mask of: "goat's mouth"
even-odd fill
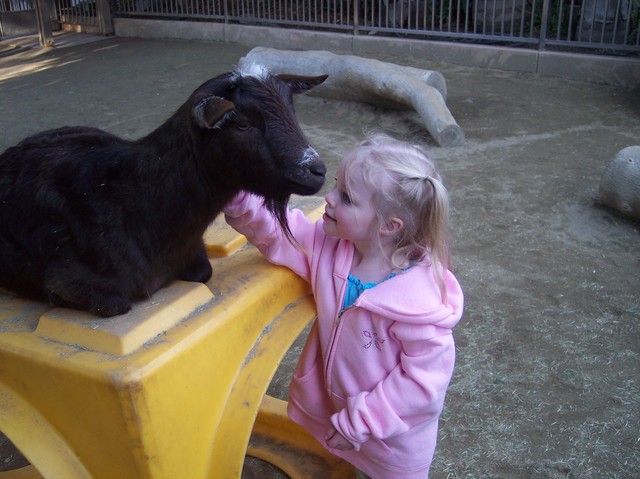
[[[292,193],[303,195],[312,195],[318,192],[323,187],[325,180],[326,167],[322,164],[322,168],[305,168],[297,170],[288,175],[284,175],[291,186]]]

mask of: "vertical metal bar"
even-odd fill
[[[633,21],[633,1],[629,1],[628,4],[627,16],[627,20],[625,23],[624,44],[628,44],[631,39],[631,35],[634,28]],[[640,34],[640,21],[639,23],[638,33]]]
[[[588,40],[589,42],[593,42],[593,37],[597,7],[597,2],[594,2],[595,4],[593,8],[593,13],[592,11],[590,22],[591,22],[588,35]],[[586,1],[585,3],[583,0],[583,4],[582,6],[584,12],[584,10]]]
[[[549,19],[550,18],[549,11],[551,7],[551,0],[543,0],[541,26],[538,47],[539,51],[544,51],[547,36]]]
[[[470,1],[468,0],[463,0],[464,10],[464,27],[462,31],[463,33],[467,33],[469,32],[469,28],[470,10]]]
[[[555,33],[555,37],[556,41],[561,39],[561,35],[564,19],[564,0],[560,0],[558,7],[557,18],[558,16],[557,28],[557,32]],[[568,22],[568,26],[570,26],[570,22]],[[549,33],[553,34],[553,32]]]
[[[620,0],[617,0],[613,26],[612,37],[612,44],[616,43],[616,38],[618,31],[618,24],[620,19],[620,15],[622,7],[621,2]]]
[[[574,20],[574,6],[575,0],[571,0],[571,1],[569,5],[569,9],[567,21],[567,33],[566,40],[569,41],[572,39],[572,27]],[[557,39],[560,39],[560,33],[559,31]],[[560,26],[559,29],[560,30]]]
[[[354,35],[358,35],[359,31],[359,18],[360,4],[360,0],[354,0],[353,22],[353,33]]]
[[[515,18],[516,12],[516,0],[512,0],[511,5],[510,23],[509,34],[510,36],[514,36],[515,20],[517,19]],[[503,23],[504,21],[505,15],[503,12]]]
[[[607,24],[609,4],[609,0],[605,0],[605,4],[604,9],[602,21],[602,30],[600,36],[600,43],[605,43],[605,35]],[[594,15],[594,27],[595,25],[595,13]]]

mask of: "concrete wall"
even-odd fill
[[[2,35],[5,36],[20,35],[38,33],[38,24],[35,10],[21,10],[23,11],[0,12],[0,23],[2,30]]]
[[[380,51],[399,56],[418,56],[426,60],[468,66],[532,73],[544,76],[552,76],[574,80],[615,85],[627,88],[640,88],[640,58],[552,52],[503,47],[474,45],[458,43],[421,40],[387,38],[380,36],[336,33],[219,23],[121,18],[114,18],[115,35],[123,37],[158,38],[174,38],[194,40],[234,42],[249,46],[261,46],[285,49],[327,50],[336,53],[363,55]]]

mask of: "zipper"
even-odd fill
[[[353,304],[346,308],[342,306],[333,322],[332,331],[332,335],[329,348],[327,352],[324,372],[325,386],[327,393],[331,396],[330,372],[333,360],[335,345],[337,341],[338,333],[344,313],[353,307]],[[344,282],[341,288],[340,297],[339,295],[340,301],[338,304],[342,305],[344,302],[344,298],[346,293],[347,281]]]
[[[344,313],[351,309],[355,307],[352,305],[348,307],[341,309],[334,322],[333,330],[330,347],[328,351],[326,364],[325,371],[325,383],[327,391],[330,392],[332,389],[330,382],[330,371],[332,367],[334,354],[335,354],[335,347],[338,338],[342,320]]]

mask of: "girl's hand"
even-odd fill
[[[332,426],[330,426],[325,436],[325,440],[328,447],[331,448],[344,451],[354,449],[354,446],[345,438]]]

